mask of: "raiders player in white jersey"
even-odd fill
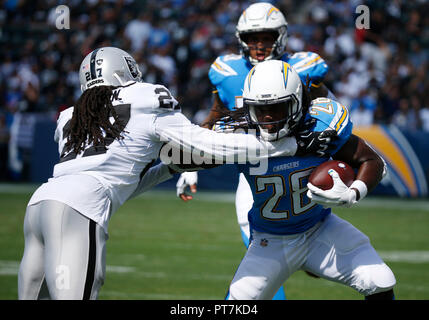
[[[95,50],[86,56],[80,67],[80,79],[83,93],[74,106],[67,109],[60,114],[54,139],[59,143],[60,162],[55,165],[52,178],[38,188],[29,201],[24,221],[25,248],[19,271],[18,282],[18,299],[36,299],[41,297],[42,283],[47,288],[50,299],[96,299],[105,277],[105,246],[108,235],[108,223],[113,213],[128,199],[171,177],[177,170],[177,164],[152,166],[158,158],[163,145],[181,147],[187,152],[194,150],[214,159],[229,159],[233,156],[250,161],[255,161],[265,156],[294,155],[297,151],[297,143],[294,137],[284,139],[275,143],[264,142],[253,135],[239,134],[222,134],[194,125],[181,113],[176,100],[165,86],[141,82],[141,74],[135,61],[129,54],[119,48],[106,47]],[[264,149],[267,154],[259,154]]]

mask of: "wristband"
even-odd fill
[[[368,190],[366,185],[363,181],[359,180],[355,180],[351,185],[349,188],[351,189],[355,189],[358,193],[357,198],[356,200],[360,200],[364,198],[367,194]]]

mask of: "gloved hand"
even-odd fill
[[[350,207],[366,196],[367,190],[365,183],[359,180],[355,180],[350,187],[347,187],[341,179],[336,171],[330,168],[329,173],[333,180],[333,187],[328,190],[323,190],[315,186],[310,183],[307,184],[308,188],[307,195],[312,201],[322,205],[325,207],[330,207],[341,206]]]
[[[193,194],[197,192],[198,172],[183,172],[180,176],[177,182],[176,186],[177,196],[183,200],[184,201],[192,200],[193,198],[192,196],[187,194],[185,189],[189,186],[190,190]]]
[[[248,129],[248,121],[247,123],[245,116],[235,119],[229,116],[222,118],[215,122],[212,128],[213,131],[224,133],[234,133],[236,130],[241,129],[245,130]]]
[[[338,138],[336,130],[331,129],[327,129],[323,131],[311,131],[315,124],[317,120],[312,118],[303,124],[295,136],[298,147],[295,156],[310,156],[325,157],[329,156],[329,151],[336,146],[330,145],[332,141],[336,140]]]

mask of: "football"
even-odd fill
[[[331,189],[333,185],[333,181],[331,177],[328,172],[330,169],[334,169],[338,174],[342,181],[349,187],[355,179],[355,173],[352,167],[343,161],[334,160],[330,160],[321,164],[314,169],[311,174],[309,178],[309,182],[315,186],[323,190]]]

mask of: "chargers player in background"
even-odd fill
[[[261,155],[255,156],[262,150],[267,150],[266,155],[294,155],[297,150],[296,138],[286,138],[274,143],[263,141],[252,135],[217,133],[193,124],[181,113],[176,100],[165,86],[141,82],[141,74],[134,59],[122,49],[105,47],[93,51],[84,58],[79,70],[80,81],[83,93],[74,106],[63,111],[59,117],[54,139],[59,143],[60,161],[53,169],[53,177],[39,187],[32,196],[28,204],[24,220],[25,248],[18,275],[18,299],[35,299],[46,294],[41,288],[47,288],[51,299],[96,299],[105,277],[105,247],[108,236],[108,223],[112,215],[125,201],[155,185],[172,177],[173,170],[162,164],[151,167],[158,158],[164,144],[182,147],[186,152],[199,151],[210,157],[232,159],[234,155],[251,160],[259,160]],[[176,168],[181,163],[174,163],[171,167]],[[183,137],[192,138],[184,142]]]
[[[251,68],[261,62],[273,59],[283,60],[294,67],[305,84],[309,78],[311,89],[311,95],[315,97],[334,96],[322,82],[329,68],[324,60],[315,52],[298,52],[293,54],[285,52],[287,41],[287,22],[283,14],[275,7],[269,3],[261,2],[250,5],[242,14],[239,19],[236,30],[236,35],[241,51],[241,55],[231,54],[218,57],[212,65],[209,72],[209,79],[215,88],[213,92],[214,100],[212,108],[209,115],[202,124],[203,127],[212,128],[214,123],[224,115],[227,110],[234,110],[242,107],[242,91],[245,78]],[[237,218],[244,244],[248,247],[250,234],[247,214],[253,203],[252,193],[244,176],[240,173],[235,202]],[[193,198],[185,192],[186,187],[190,186],[191,192],[196,193],[197,172],[186,172],[181,175],[177,183],[177,194],[184,202]],[[285,295],[282,288],[274,299],[284,299]]]
[[[314,130],[321,131],[329,128],[337,130],[337,139],[332,142],[333,148],[326,157],[284,157],[270,158],[267,172],[262,175],[249,175],[251,165],[238,165],[240,171],[245,175],[253,194],[254,202],[249,214],[251,234],[251,243],[231,283],[229,299],[271,299],[284,282],[297,270],[304,270],[323,278],[350,286],[369,299],[394,299],[393,288],[396,281],[391,269],[385,264],[371,245],[368,237],[349,223],[332,213],[330,206],[353,206],[380,182],[385,172],[384,160],[360,138],[352,134],[352,126],[347,108],[335,101],[327,98],[320,98],[310,101],[308,92],[294,68],[282,61],[273,60],[260,63],[251,70],[245,80],[243,96],[244,108],[250,127],[257,127],[261,137],[271,142],[291,134],[303,119],[313,118],[317,120]],[[310,184],[307,179],[315,167],[328,160],[331,155],[335,159],[342,160],[358,170],[355,180],[349,188],[344,184],[335,170],[329,171],[334,183],[333,188],[325,191]]]

